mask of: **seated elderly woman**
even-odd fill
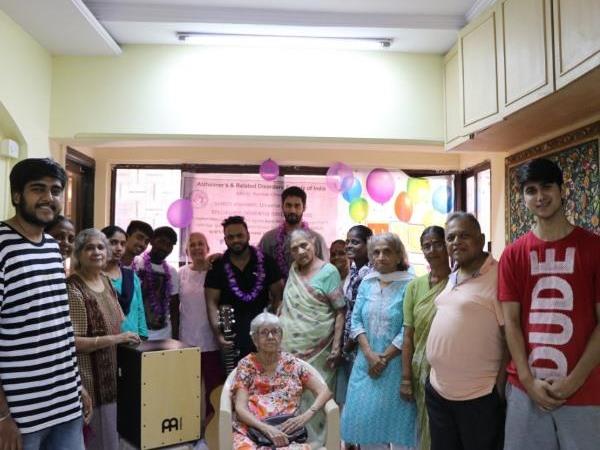
[[[311,448],[309,444],[290,442],[292,436],[308,422],[325,404],[331,396],[328,387],[311,372],[306,364],[292,355],[281,351],[282,330],[278,316],[264,311],[252,320],[250,327],[250,334],[257,349],[257,353],[251,353],[241,360],[238,365],[232,389],[236,415],[236,419],[233,424],[233,450],[271,449],[273,447],[288,449],[307,450]],[[315,395],[314,403],[304,412],[299,411],[301,397],[306,388]],[[290,415],[279,425],[271,425],[266,421],[273,418]],[[256,430],[271,441],[270,445],[258,443]]]

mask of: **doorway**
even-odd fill
[[[90,228],[94,226],[94,193],[95,171],[95,160],[69,147],[68,146],[66,156],[66,161],[67,183],[65,189],[65,197],[63,215],[72,221],[75,227],[77,233],[83,229]]]

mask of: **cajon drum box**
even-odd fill
[[[152,449],[200,439],[200,349],[196,347],[189,347],[178,341],[177,340],[144,341],[138,347],[118,345],[117,356],[118,369],[117,380],[117,427],[119,434],[133,445],[141,449]]]

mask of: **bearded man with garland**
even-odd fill
[[[237,360],[256,350],[250,337],[250,322],[266,308],[275,312],[281,303],[283,287],[281,274],[274,259],[257,248],[249,245],[250,238],[247,225],[242,216],[230,216],[222,222],[227,250],[220,259],[216,260],[206,276],[205,285],[205,295],[210,323],[222,349],[227,351],[233,347],[238,351]],[[231,326],[235,335],[232,343],[227,341],[219,325],[219,309],[220,305],[231,305],[234,310],[235,323]]]
[[[297,186],[290,186],[281,193],[282,211],[285,220],[277,227],[265,233],[262,237],[258,245],[262,251],[275,259],[283,277],[287,278],[292,259],[289,246],[290,236],[293,231],[298,228],[309,229],[308,224],[302,219],[306,206],[307,195],[303,189]],[[327,244],[322,236],[313,230],[309,230],[316,236],[315,249],[316,256],[324,261],[328,260]]]

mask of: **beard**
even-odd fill
[[[289,214],[284,214],[285,221],[290,225],[295,225],[299,224],[302,218],[302,216],[294,213],[287,213]]]
[[[170,254],[163,251],[151,249],[149,253],[150,259],[152,263],[157,264],[161,264],[169,255]]]
[[[19,204],[14,207],[19,214],[22,219],[26,222],[33,225],[44,227],[52,222],[55,218],[58,213],[55,208],[52,208],[54,212],[54,216],[51,219],[45,220],[39,218],[33,213],[28,210],[27,206],[23,206]]]
[[[245,242],[247,243],[237,246],[228,246],[228,250],[233,254],[237,256],[238,256],[244,253],[249,246],[249,242]]]

